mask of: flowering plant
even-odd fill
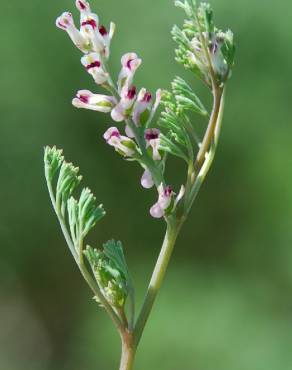
[[[79,169],[66,162],[61,151],[55,148],[46,147],[44,159],[46,180],[52,203],[68,246],[83,276],[92,290],[96,300],[102,308],[106,310],[120,334],[122,342],[122,352],[120,370],[128,370],[133,368],[135,353],[156,296],[160,288],[178,235],[213,161],[217,146],[222,122],[226,82],[230,78],[234,61],[235,48],[232,31],[223,32],[214,26],[212,8],[206,3],[196,4],[195,0],[176,1],[175,5],[183,9],[186,15],[182,28],[174,26],[172,32],[173,39],[177,43],[176,60],[206,85],[213,95],[213,106],[210,114],[188,83],[180,77],[176,77],[172,83],[170,91],[157,90],[155,96],[144,87],[138,91],[134,84],[134,76],[142,61],[135,52],[127,53],[121,57],[121,70],[115,84],[108,65],[110,54],[110,46],[116,26],[111,22],[109,29],[100,24],[98,16],[92,12],[87,0],[76,0],[76,6],[80,13],[80,30],[76,27],[71,13],[66,12],[57,18],[56,26],[66,31],[77,48],[82,52],[81,63],[97,84],[105,90],[106,95],[80,89],[72,101],[73,106],[110,114],[113,121],[117,122],[116,126],[108,128],[103,137],[106,143],[114,148],[116,152],[129,161],[136,162],[142,168],[140,183],[146,189],[155,188],[157,192],[157,201],[148,210],[152,217],[165,220],[166,226],[166,233],[141,311],[136,319],[134,288],[120,241],[109,240],[99,250],[85,245],[85,239],[88,233],[105,214],[103,206],[96,203],[96,199],[88,188],[83,189],[78,199],[73,195],[81,180]],[[186,164],[186,179],[179,189],[175,189],[166,181],[165,170],[169,154],[178,157]],[[208,122],[201,140],[189,115],[192,111],[206,118]],[[164,109],[155,125],[154,119],[160,104]]]

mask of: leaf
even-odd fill
[[[48,147],[45,147],[44,157],[45,169],[46,174],[49,181],[52,181],[56,173],[59,169],[64,161],[64,157],[62,155],[62,150],[58,150],[55,146],[51,148],[47,146]]]
[[[127,279],[128,281],[129,276],[129,272],[125,257],[124,255],[122,243],[120,241],[116,241],[113,239],[103,244],[103,246],[105,255],[109,258],[124,275]]]
[[[180,77],[176,77],[172,83],[172,87],[175,98],[180,109],[185,110],[190,110],[200,114],[204,116],[206,116],[208,113],[206,109],[199,98],[198,97],[193,91],[191,87]]]
[[[110,304],[116,307],[123,307],[129,293],[130,282],[128,270],[122,248],[121,242],[115,242],[113,239],[104,244],[104,251],[99,251],[88,246],[84,252],[90,264],[96,280],[102,293]]]
[[[79,253],[79,244],[88,233],[105,214],[105,211],[102,205],[96,205],[96,199],[89,188],[84,188],[81,193],[78,201],[72,195],[75,190],[80,183],[82,178],[79,174],[79,168],[74,166],[72,163],[67,163],[62,155],[62,150],[46,147],[44,157],[46,178],[54,207],[60,222],[64,228],[67,227],[67,220],[69,225],[70,235],[76,252]],[[54,193],[52,181],[57,177],[55,193]],[[66,211],[67,209],[68,217],[66,217]]]
[[[177,145],[170,139],[166,136],[162,134],[160,134],[160,141],[161,141],[160,145],[160,149],[173,155],[181,158],[187,162],[188,164],[188,159],[185,153],[181,150],[179,146]]]

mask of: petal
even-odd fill
[[[115,23],[111,22],[110,25],[109,35],[110,41],[113,37],[115,32],[116,27]]]
[[[151,216],[155,218],[162,218],[164,215],[164,211],[157,202],[156,204],[151,207],[150,212]]]
[[[185,188],[183,184],[180,189],[179,193],[175,200],[174,207],[178,206],[177,205],[183,197],[185,193]]]
[[[81,12],[90,12],[91,10],[90,11],[90,6],[88,2],[84,0],[76,0],[76,5],[77,9]]]
[[[161,208],[161,209],[165,210],[170,206],[172,197],[171,196],[167,196],[165,195],[161,197],[160,197],[158,201],[158,203]]]
[[[103,136],[106,141],[111,140],[109,139],[113,137],[113,136],[117,137],[121,137],[120,136],[119,130],[115,127],[110,127],[104,134]]]
[[[133,131],[129,125],[126,125],[125,130],[126,135],[131,138],[134,138],[135,136],[133,132]]]
[[[153,179],[151,174],[149,170],[145,170],[142,176],[141,180],[141,184],[143,188],[148,189],[152,188],[154,185]]]
[[[121,59],[121,63],[123,67],[129,67],[129,63],[133,60],[138,59],[138,57],[136,53],[130,52],[132,53],[127,53],[123,55]]]
[[[153,114],[154,115],[160,104],[162,95],[162,90],[160,89],[158,89],[156,93],[156,100],[152,110]]]
[[[111,114],[112,119],[117,122],[121,122],[124,121],[125,117],[123,113],[124,113],[123,107],[122,109],[120,102],[112,111]]]
[[[144,88],[142,88],[139,93],[137,99],[136,104],[135,102],[133,113],[133,117],[132,117],[134,122],[137,126],[141,124],[141,115],[147,110],[150,105],[151,98],[151,94]]]

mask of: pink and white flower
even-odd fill
[[[88,2],[83,0],[76,0],[76,6],[80,13],[80,30],[77,29],[74,23],[71,13],[65,12],[57,19],[56,24],[59,28],[66,30],[73,42],[83,53],[94,52],[101,54],[108,58],[110,53],[109,51],[111,40],[114,34],[115,27],[114,23],[111,23],[109,33],[104,26],[99,24],[99,17],[94,13],[92,13]]]
[[[116,27],[114,23],[112,21],[110,24],[109,32],[106,27],[102,25],[99,26],[99,32],[102,38],[103,38],[104,48],[104,54],[107,59],[109,58],[110,52],[110,47],[111,41],[113,37],[115,30]]]
[[[87,41],[76,27],[71,13],[67,12],[64,12],[61,16],[57,18],[56,22],[56,26],[61,29],[66,31],[73,42],[75,46],[76,46],[83,52],[87,52],[88,48],[88,41]]]
[[[114,147],[117,152],[126,157],[133,157],[135,154],[137,150],[137,146],[136,146],[135,142],[126,136],[121,135],[119,131],[116,127],[111,127],[105,132],[103,136],[106,141],[109,145]]]
[[[88,109],[100,112],[107,113],[111,112],[111,111],[117,102],[115,98],[112,96],[103,95],[99,94],[94,94],[90,91],[86,90],[82,90],[78,91],[76,96],[72,101],[72,103],[75,107],[80,108]]]
[[[149,108],[151,104],[151,101],[152,97],[150,92],[149,92],[144,88],[142,88],[139,93],[133,108],[132,117],[133,121],[137,127],[138,126],[139,126],[146,123],[149,117]],[[127,136],[132,137],[134,137],[134,134],[132,130],[129,125],[126,125],[125,131],[126,131]]]
[[[135,73],[138,67],[141,65],[142,61],[137,55],[136,53],[126,53],[121,59],[122,68],[118,78],[118,89],[120,93],[125,85],[129,86],[132,84]]]
[[[137,87],[133,86],[129,89],[127,84],[122,90],[121,95],[121,99],[120,101],[112,111],[111,114],[112,119],[117,122],[121,122],[128,118],[131,114],[136,98],[136,88]]]
[[[147,112],[151,104],[152,96],[150,92],[149,92],[144,88],[142,88],[139,93],[136,101],[134,106],[132,118],[133,118],[133,122],[138,126],[142,123],[146,123],[147,119],[148,119],[149,115],[147,115],[146,119],[142,119],[142,117],[143,113]]]
[[[81,62],[89,73],[91,74],[97,84],[103,84],[107,81],[109,76],[107,72],[105,72],[100,61],[100,59],[99,54],[95,53],[85,54],[81,59]]]
[[[160,132],[158,129],[154,128],[152,129],[146,129],[145,132],[146,147],[152,147],[152,155],[154,160],[161,160],[161,157],[159,152],[160,138]],[[144,188],[149,189],[153,187],[154,186],[154,182],[150,171],[146,168],[142,176],[141,180],[141,184]]]
[[[151,216],[155,218],[162,218],[165,214],[167,210],[171,205],[175,194],[173,191],[171,186],[168,186],[164,187],[162,183],[158,188],[158,195],[159,195],[157,203],[156,203],[151,207],[150,212]]]
[[[80,26],[80,32],[82,35],[88,42],[91,46],[91,50],[100,53],[104,50],[104,44],[103,39],[100,33],[99,32],[99,20],[98,16],[94,13],[90,13],[81,11]]]
[[[171,186],[168,186],[164,187],[162,183],[158,188],[158,201],[151,207],[150,212],[151,216],[155,218],[161,218],[166,215],[167,211],[173,211],[176,207],[177,205],[183,197],[185,193],[185,189],[183,185],[182,185],[179,193],[175,200],[174,198],[175,194]]]
[[[156,160],[161,160],[161,157],[159,152],[160,138],[160,133],[159,129],[154,128],[152,129],[146,129],[145,132],[146,147],[152,147],[153,154],[153,159]]]

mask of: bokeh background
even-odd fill
[[[137,357],[136,370],[181,370],[291,370],[292,364],[292,165],[291,77],[292,43],[291,24],[292,4],[289,0],[269,1],[241,1],[219,0],[213,2],[218,26],[233,28],[238,46],[234,75],[229,84],[226,111],[221,143],[216,160],[179,240],[164,284],[145,332]],[[66,34],[54,28],[55,17],[64,10],[75,9],[71,0],[31,1],[1,1],[0,28],[1,49],[0,150],[1,177],[0,194],[0,370],[93,370],[118,369],[119,339],[106,315],[95,304],[67,249],[48,199],[43,173],[43,147],[48,144],[64,148],[66,158],[80,166],[84,181],[104,204],[108,213],[91,237],[100,243],[112,237],[122,239],[136,286],[138,303],[142,300],[163,236],[164,223],[150,218],[148,212],[156,197],[155,192],[141,190],[139,183],[141,169],[123,160],[103,142],[102,134],[111,122],[109,116],[72,108],[70,101],[78,88],[95,89],[93,82],[80,65],[80,53],[73,47]],[[174,45],[169,34],[172,24],[182,22],[182,13],[174,8],[171,0],[132,1],[94,0],[91,5],[102,17],[103,24],[113,19],[118,26],[112,49],[111,68],[116,76],[120,67],[120,57],[124,52],[135,51],[144,59],[136,78],[137,86],[146,86],[153,91],[158,87],[167,88],[174,75],[188,76],[194,87],[205,96],[202,86],[173,61]],[[169,170],[181,175],[181,162],[172,161]]]

